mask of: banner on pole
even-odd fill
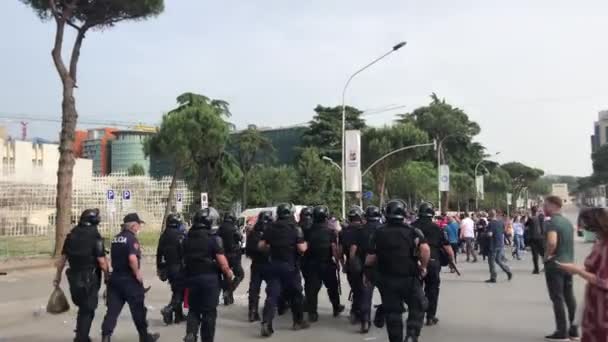
[[[512,205],[512,195],[511,193],[507,193],[506,195],[507,199],[507,205],[510,205],[508,206]]]
[[[208,193],[204,192],[202,192],[201,195],[201,209],[209,208],[208,207]]]
[[[359,130],[347,130],[345,133],[345,171],[344,169],[345,177],[345,191],[350,192],[360,192],[362,188],[361,173],[361,134]]]
[[[484,185],[484,176],[482,175],[478,175],[476,178],[476,188],[478,196],[478,197],[480,200],[484,200],[484,192],[485,194]]]
[[[176,210],[179,214],[180,213],[183,211],[183,198],[184,196],[183,192],[177,192],[176,195]]]
[[[439,191],[443,192],[447,192],[450,191],[450,173],[449,166],[445,164],[441,165],[440,164],[439,173]]]

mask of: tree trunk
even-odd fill
[[[177,184],[178,168],[179,167],[175,166],[169,190],[169,193],[167,198],[166,205],[162,222],[161,231],[164,231],[166,221],[167,217],[171,211],[173,206],[175,205],[175,195]]]

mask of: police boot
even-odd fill
[[[187,334],[183,341],[186,342],[197,342],[197,336],[194,334],[190,333],[188,334]]]
[[[350,313],[349,314],[349,321],[351,325],[356,325],[359,320],[357,313],[353,310],[351,309]]]
[[[163,321],[164,324],[169,325],[173,323],[173,309],[171,305],[166,305],[161,311],[161,313]]]
[[[431,318],[427,318],[426,323],[427,326],[433,326],[438,324],[439,320],[437,317],[429,317]]]
[[[338,304],[333,307],[333,317],[337,317],[345,310],[345,306],[343,305]]]
[[[377,305],[373,323],[377,328],[383,328],[385,324],[385,315],[381,305]]]
[[[319,317],[318,313],[314,312],[310,312],[310,310],[309,309],[308,316],[308,321],[313,323],[318,321]]]
[[[414,336],[406,336],[405,340],[403,341],[406,342],[418,342],[418,337]]]
[[[101,342],[111,342],[111,337],[109,336],[104,336],[103,335],[102,340]]]
[[[249,307],[248,318],[249,322],[255,322],[260,320],[260,316],[258,310],[258,304],[257,302],[255,303],[250,303]]]
[[[140,342],[155,342],[160,338],[160,334],[158,333],[147,333],[146,335],[142,336],[140,336]]]
[[[273,328],[272,327],[272,323],[270,323],[262,322],[261,327],[261,336],[264,337],[271,337],[274,332]]]
[[[183,311],[181,308],[175,311],[174,319],[174,323],[177,324],[181,323],[182,322],[186,321],[186,318],[184,314],[183,315]]]
[[[307,329],[311,326],[310,325],[307,321],[303,320],[302,320],[298,322],[294,322],[292,329],[295,331]]]
[[[363,334],[365,334],[369,332],[371,325],[372,324],[368,321],[365,320],[361,322],[361,327],[360,332]]]

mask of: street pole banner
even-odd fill
[[[347,130],[345,133],[345,159],[346,157],[345,166],[345,192],[360,192],[362,188],[361,173],[361,134],[359,130]]]
[[[204,192],[202,193],[201,194],[201,209],[209,208],[208,207],[208,193]]]
[[[176,210],[179,214],[180,213],[183,211],[183,192],[177,192],[176,195]]]
[[[439,171],[439,191],[444,192],[449,192],[450,190],[450,173],[449,166],[445,164],[440,166]]]
[[[484,200],[484,192],[485,194],[484,185],[484,176],[482,175],[478,175],[476,178],[476,186],[478,197],[480,200]]]
[[[510,205],[508,206],[512,205],[512,195],[511,193],[507,193],[506,195],[507,199],[507,205]]]

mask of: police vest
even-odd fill
[[[367,254],[370,248],[370,240],[375,230],[375,226],[370,226],[367,224],[358,230],[357,229],[356,238],[357,250],[356,255],[364,262]]]
[[[419,218],[415,223],[414,221],[413,226],[420,229],[423,233],[426,241],[431,249],[431,258],[439,261],[440,253],[440,249],[442,248],[442,244],[444,231],[435,224],[429,219],[425,218]]]
[[[416,276],[418,271],[417,260],[415,256],[416,248],[416,235],[414,229],[403,225],[388,225],[379,229],[376,233],[376,253],[378,260],[378,270],[382,275],[403,276]]]
[[[182,245],[184,238],[184,234],[177,228],[167,228],[163,233],[161,238],[161,242],[159,247],[161,253],[164,258],[165,262],[168,266],[181,265],[182,263]]]
[[[237,236],[237,227],[233,224],[228,222],[224,222],[220,227],[218,231],[218,235],[222,239],[224,247],[226,253],[232,253],[240,250],[240,246],[236,238]]]
[[[308,244],[308,249],[306,253],[306,261],[309,263],[324,263],[331,262],[332,257],[331,240],[331,234],[335,234],[325,225],[319,224],[315,224],[310,230],[307,242]]]
[[[264,231],[263,227],[259,227],[256,223],[256,226],[253,231],[250,232],[247,237],[246,250],[246,255],[254,262],[260,263],[261,262],[268,262],[268,255],[260,250],[258,245],[262,237]],[[264,225],[263,222],[259,224]]]
[[[95,227],[88,227],[76,226],[69,234],[66,240],[65,253],[71,269],[76,270],[83,270],[97,267],[97,256],[103,255],[104,253],[100,235]],[[101,247],[102,251],[98,251]]]
[[[186,273],[191,276],[206,273],[217,273],[218,269],[215,262],[215,256],[211,255],[210,245],[212,237],[209,231],[197,228],[194,228],[189,231],[187,238],[184,242],[184,256]]]
[[[285,220],[280,220],[273,223],[273,224],[268,230],[270,238],[270,241],[266,240],[270,245],[270,256],[273,261],[278,261],[291,262],[296,260],[296,244],[297,234],[295,225]]]

